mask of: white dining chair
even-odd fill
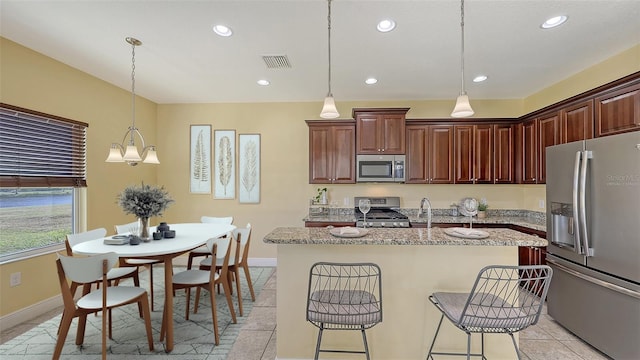
[[[232,233],[232,238],[236,245],[235,250],[235,255],[229,259],[228,270],[228,280],[230,284],[235,280],[238,299],[239,312],[240,316],[243,316],[243,311],[241,285],[239,279],[241,267],[243,269],[251,295],[252,301],[255,301],[255,295],[251,278],[248,265],[248,254],[250,246],[251,232],[251,225],[249,222],[245,228],[235,228]],[[207,270],[211,268],[212,258],[210,257],[201,261],[200,265],[200,269]],[[223,265],[222,260],[216,260],[216,271],[220,271]],[[196,295],[199,296],[199,290]]]
[[[89,231],[71,234],[66,234],[65,245],[67,256],[73,256],[73,252],[72,248],[76,245],[84,242],[105,237],[107,232],[105,228],[98,228]],[[107,279],[110,285],[113,281],[118,286],[119,281],[130,278],[133,280],[135,286],[140,286],[139,278],[137,270],[138,269],[125,267],[119,267],[115,268],[110,268],[107,274]],[[85,283],[79,283],[75,282],[71,284],[72,295],[75,295],[78,285],[84,285],[85,287],[84,293],[90,291],[91,285],[96,284],[99,288],[101,280],[101,276]],[[140,316],[142,316],[142,309],[139,309]]]
[[[204,245],[190,251],[188,256],[188,260],[187,269],[191,269],[193,264],[193,258],[198,257],[208,257],[210,254],[210,250]],[[229,225],[233,223],[233,216],[227,217],[219,217],[201,216],[201,223],[227,224]]]
[[[151,307],[151,311],[154,311],[154,293],[153,266],[155,264],[160,264],[164,262],[162,260],[146,259],[127,258],[125,259],[120,259],[120,267],[132,267],[136,268],[136,272],[140,267],[147,267],[149,271],[149,283],[150,291]],[[135,229],[139,226],[137,222],[134,222],[126,224],[120,225],[115,225],[115,229],[117,234],[121,234],[128,233],[132,231],[131,229]]]
[[[109,332],[111,334],[111,309],[117,307],[135,303],[142,309],[148,344],[150,352],[154,350],[148,299],[146,291],[138,286],[108,286],[108,271],[117,263],[118,255],[112,252],[86,257],[70,257],[59,254],[56,264],[61,291],[64,304],[64,308],[61,325],[53,355],[54,360],[59,359],[69,330],[73,319],[78,317],[79,321],[77,329],[76,345],[82,345],[84,341],[87,314],[103,312],[101,335],[102,333],[102,359],[106,360],[107,314],[108,312]],[[102,284],[101,288],[85,294],[75,302],[69,283],[88,283],[97,278],[101,278]]]
[[[223,287],[227,302],[231,315],[233,323],[237,323],[236,316],[231,297],[230,284],[229,286],[227,275],[231,243],[231,234],[225,237],[213,238],[208,240],[205,246],[210,250],[209,254],[214,258],[222,260],[223,265],[220,273],[208,270],[193,269],[187,270],[174,274],[173,279],[173,286],[174,290],[183,289],[187,289],[186,300],[186,304],[185,319],[189,321],[190,293],[191,288],[204,289],[209,292],[211,307],[215,344],[219,345],[219,336],[217,316],[217,309],[215,289],[216,285],[221,284]],[[168,319],[164,316],[162,324],[160,340],[163,341],[166,321],[173,321],[173,319]],[[196,297],[194,307],[196,310],[198,305],[198,297]]]

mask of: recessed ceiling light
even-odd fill
[[[268,80],[264,79],[261,79],[257,81],[257,84],[262,86],[266,86],[271,84],[270,83]]]
[[[379,81],[375,78],[367,78],[365,81],[366,84],[368,85],[372,85],[377,83]]]
[[[480,75],[476,76],[473,80],[473,82],[482,82],[486,80],[487,80],[488,77],[485,75]]]
[[[546,29],[557,27],[567,21],[568,17],[564,15],[559,15],[561,16],[557,16],[547,19],[541,26],[541,28]]]
[[[231,36],[233,33],[233,31],[228,27],[224,25],[214,25],[213,27],[213,31],[218,35],[220,36],[227,37]]]
[[[381,21],[377,24],[377,30],[381,32],[389,32],[395,29],[396,25],[395,21],[390,19],[386,19]]]

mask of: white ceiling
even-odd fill
[[[0,4],[2,36],[125,89],[131,89],[131,46],[123,40],[129,35],[144,42],[136,51],[136,93],[158,103],[263,102],[322,101],[327,91],[327,3],[323,0],[302,0],[116,1],[46,1],[2,0]],[[465,70],[467,91],[471,99],[522,98],[640,43],[640,0],[466,0],[465,5]],[[460,91],[460,2],[456,0],[333,0],[332,5],[332,90],[337,102],[350,100],[397,100],[454,99]],[[293,66],[288,69],[268,69],[262,55],[286,55]],[[559,28],[543,31],[539,26],[546,18],[561,14],[569,15],[569,21]],[[395,31],[384,34],[375,30],[376,22],[390,17],[399,23]],[[220,37],[211,32],[212,25],[221,23],[230,26],[235,34],[229,38]],[[481,72],[490,78],[483,83],[472,83],[471,78]],[[379,82],[371,87],[363,81],[370,76],[378,77]],[[272,85],[263,88],[255,83],[260,78],[268,79]]]

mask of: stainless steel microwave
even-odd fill
[[[357,155],[357,182],[396,182],[400,183],[405,181],[405,155]]]

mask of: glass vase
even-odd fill
[[[149,218],[147,217],[141,217],[139,218],[138,219],[138,227],[139,237],[144,241],[150,240],[149,239]]]

